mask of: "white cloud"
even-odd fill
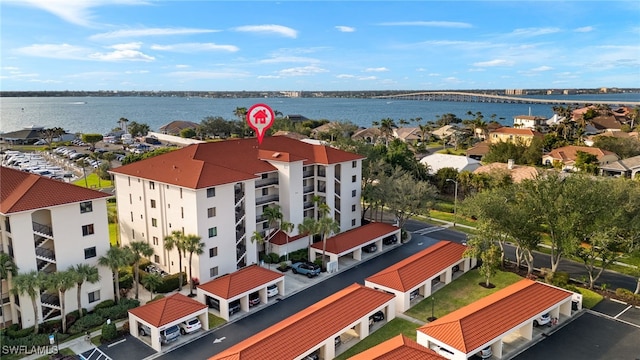
[[[271,63],[315,63],[319,62],[319,60],[311,58],[304,57],[290,56],[279,56],[271,58],[267,59],[261,60],[258,62],[264,64]]]
[[[353,27],[345,26],[335,26],[336,29],[341,32],[354,32],[357,30]]]
[[[455,28],[469,28],[473,27],[471,24],[462,22],[438,21],[407,21],[405,22],[386,22],[378,24],[384,26],[421,26],[432,27]]]
[[[525,36],[529,37],[538,36],[556,33],[560,32],[560,28],[554,28],[549,27],[545,28],[526,28],[516,29],[509,35],[520,36]]]
[[[328,70],[319,67],[314,65],[309,65],[311,66],[297,67],[280,70],[279,73],[282,76],[307,76],[322,73],[328,72]]]
[[[354,75],[346,74],[340,74],[336,76],[337,78],[342,79],[352,79],[356,77]]]
[[[553,68],[549,66],[541,66],[531,69],[531,71],[536,72],[541,72],[553,70]]]
[[[281,78],[280,76],[272,75],[261,75],[256,78],[261,79],[277,79]]]
[[[254,25],[242,26],[233,28],[233,30],[241,32],[264,33],[281,35],[282,36],[292,38],[297,38],[297,31],[291,28],[279,25],[272,25]]]
[[[185,53],[190,53],[204,51],[215,51],[236,52],[240,50],[237,46],[229,45],[220,45],[213,43],[178,43],[180,44],[162,45],[158,45],[156,44],[151,46],[151,49],[161,51],[165,51]]]
[[[64,44],[36,44],[16,49],[15,51],[21,54],[36,57],[63,59],[70,59],[81,60],[85,59],[90,50],[85,48],[71,45],[66,43]]]
[[[182,64],[177,64],[179,65],[174,66],[179,69],[188,68],[190,67],[190,65]]]
[[[190,28],[189,28],[144,28],[140,29],[134,29],[120,30],[109,32],[92,35],[89,39],[95,40],[108,39],[121,38],[134,37],[157,36],[182,35],[198,34],[219,32],[220,30]]]
[[[88,55],[90,59],[105,61],[139,61],[150,62],[155,60],[155,58],[151,56],[145,54],[139,51],[131,49],[124,49],[106,53],[96,52]]]
[[[358,80],[362,81],[366,81],[377,80],[377,77],[375,76],[370,76],[366,77],[359,77]]]
[[[367,68],[364,70],[362,71],[367,72],[385,72],[389,71],[389,69],[385,67],[379,67],[377,68]]]
[[[594,27],[590,26],[584,26],[586,27],[582,27],[574,29],[574,32],[579,32],[583,33],[590,32],[594,30]]]
[[[485,67],[506,66],[512,66],[514,61],[510,61],[501,59],[494,59],[496,60],[492,60],[483,62],[477,62],[472,65],[474,66],[481,67]]]

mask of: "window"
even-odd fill
[[[216,215],[216,208],[214,207],[210,208],[207,209],[208,218],[215,217]]]
[[[218,248],[216,247],[214,247],[209,249],[209,258],[214,257],[218,255]]]
[[[80,212],[83,213],[92,212],[92,202],[90,201],[86,201],[88,202],[81,202],[80,205]]]
[[[215,188],[208,188],[207,191],[207,196],[208,198],[216,196],[215,195]]]
[[[85,248],[84,251],[84,255],[85,259],[96,257],[96,247],[91,247],[89,248]]]
[[[154,261],[155,263],[159,263],[160,262],[160,258],[159,255],[154,255]]]
[[[351,208],[353,213],[354,212],[356,211],[356,206],[354,203]]]
[[[129,176],[128,179],[128,186],[131,186],[131,180]]]
[[[217,227],[212,227],[214,228],[209,228],[208,231],[208,237],[211,238],[217,236]]]
[[[352,168],[356,168],[357,166],[357,161],[352,161]]]
[[[93,224],[89,224],[87,225],[83,225],[82,228],[82,232],[83,236],[86,236],[94,234],[94,226]]]
[[[92,303],[100,300],[100,290],[98,290],[88,293],[88,299],[89,303]]]
[[[155,183],[152,181],[150,181],[149,184],[149,188],[152,190],[156,189],[155,188]]]
[[[157,219],[153,218],[151,219],[152,221],[152,225],[153,227],[157,227]]]
[[[268,195],[269,191],[268,192],[268,188],[263,188],[262,191],[262,196],[264,196]]]
[[[184,218],[184,209],[185,208],[181,207],[181,218]]]
[[[356,197],[356,190],[354,190],[356,189],[352,190],[352,197]]]
[[[356,175],[352,175],[352,182],[355,183],[356,181]]]
[[[129,194],[129,201],[131,205],[132,203],[132,194]]]
[[[214,277],[218,275],[218,267],[214,267],[210,269],[210,277]]]
[[[182,199],[183,194],[183,190],[181,187],[179,190],[180,195],[180,199]]]
[[[159,240],[158,237],[154,236],[153,235],[152,241],[153,239],[153,245],[157,245],[159,244]]]
[[[150,201],[151,208],[156,208],[156,200],[152,199]]]
[[[356,224],[356,219],[352,219],[351,224],[353,226],[357,225]]]
[[[135,231],[136,230],[132,229],[132,239],[135,239]]]
[[[132,223],[134,221],[134,217],[133,212],[130,212],[131,218]]]

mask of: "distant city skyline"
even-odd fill
[[[108,0],[80,1],[52,0],[0,0],[2,30],[0,34],[0,91],[121,90],[126,91],[309,91],[503,89],[637,88],[640,81],[640,3],[635,1],[407,1],[289,1],[271,2]]]

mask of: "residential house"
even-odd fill
[[[541,133],[532,129],[526,128],[519,128],[501,127],[490,132],[489,137],[490,144],[494,144],[502,142],[510,142],[518,144],[522,144],[528,146],[535,137],[544,137]]]
[[[176,120],[162,126],[157,131],[161,133],[175,136],[179,136],[182,130],[187,129],[191,129],[196,130],[199,126],[199,124],[194,122],[181,120]]]
[[[614,115],[600,115],[591,119],[590,122],[593,127],[600,132],[603,131],[620,131],[623,123]]]
[[[606,137],[612,137],[620,139],[623,139],[632,138],[632,134],[622,131],[605,130],[605,131],[600,133],[596,135],[592,135],[585,138],[584,141],[585,145],[589,146],[593,146],[596,139],[601,136]]]
[[[562,164],[563,170],[571,171],[575,170],[575,162],[578,156],[578,152],[582,152],[594,155],[596,156],[599,162],[600,166],[615,162],[619,160],[619,157],[613,152],[592,147],[584,146],[575,146],[571,145],[552,150],[552,151],[542,156],[542,163],[546,165],[552,165],[556,163]]]
[[[403,127],[399,128],[393,128],[393,136],[398,139],[402,141],[407,143],[414,144],[420,141],[422,141],[421,132],[419,127]]]
[[[620,176],[633,179],[638,179],[640,175],[640,156],[633,157],[616,161],[601,165],[600,168],[602,175],[615,176]]]
[[[363,128],[356,131],[351,137],[354,140],[362,140],[370,144],[374,144],[381,140],[382,136],[379,128],[375,127],[369,128]]]
[[[536,130],[546,126],[547,119],[543,117],[538,116],[524,115],[518,115],[514,117],[514,128],[525,128],[532,129]]]
[[[339,223],[341,232],[360,226],[360,204],[362,156],[319,144],[312,144],[282,136],[266,137],[260,145],[255,138],[239,139],[191,145],[181,149],[120,167],[113,170],[118,208],[120,238],[125,245],[133,241],[146,241],[154,248],[155,255],[150,259],[170,274],[178,271],[178,252],[164,249],[164,238],[173,231],[199,235],[205,244],[203,255],[193,255],[193,274],[201,283],[258,262],[258,252],[264,246],[252,240],[257,232],[268,240],[272,231],[263,211],[268,207],[278,205],[284,220],[296,225],[302,223],[305,217],[318,218],[318,205],[313,201],[316,196],[329,206],[331,217]],[[297,227],[289,235],[294,237],[298,235]],[[185,258],[182,265],[188,266]]]
[[[455,168],[458,172],[467,171],[472,172],[482,165],[479,161],[470,157],[457,155],[435,153],[421,158],[420,163],[426,166],[430,174],[434,174],[443,168]]]
[[[98,258],[106,253],[110,246],[106,200],[112,195],[9,168],[1,167],[0,172],[2,183],[0,190],[0,250],[10,255],[22,274],[32,271],[47,273],[65,270],[80,263],[98,266]],[[26,295],[9,296],[7,292],[11,285],[11,280],[2,279],[2,287],[4,302],[3,314],[8,324],[16,323],[25,328],[35,325],[35,316],[30,297]],[[101,280],[94,284],[86,283],[82,286],[81,307],[91,310],[101,301],[113,298],[113,284],[110,268],[98,267]],[[61,318],[59,292],[40,289],[36,301],[39,321],[43,322]],[[74,290],[66,292],[65,299],[67,313],[77,309],[77,294]]]
[[[533,180],[538,177],[541,173],[539,169],[533,166],[517,165],[510,159],[508,163],[498,163],[498,162],[486,164],[479,167],[472,172],[475,174],[489,174],[499,172],[509,174],[515,184],[527,179]]]
[[[460,127],[456,124],[450,124],[441,127],[433,131],[432,132],[431,134],[437,138],[442,140],[450,138],[460,131]]]

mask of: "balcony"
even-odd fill
[[[304,210],[310,209],[314,207],[314,202],[310,201],[308,202],[304,202],[303,207]]]
[[[279,194],[273,194],[271,195],[264,196],[257,198],[256,199],[256,205],[263,205],[267,203],[273,202],[277,202],[279,199]]]
[[[244,191],[238,190],[236,190],[235,193],[235,202],[236,206],[244,199],[245,195]]]
[[[303,194],[305,194],[312,193],[314,190],[314,186],[312,185],[308,186],[304,186],[303,189]]]
[[[303,173],[303,178],[306,178],[314,176],[314,173],[313,168],[309,170],[304,170]]]
[[[255,189],[275,184],[279,184],[277,183],[279,182],[277,177],[269,177],[267,178],[256,180],[255,185]]]

